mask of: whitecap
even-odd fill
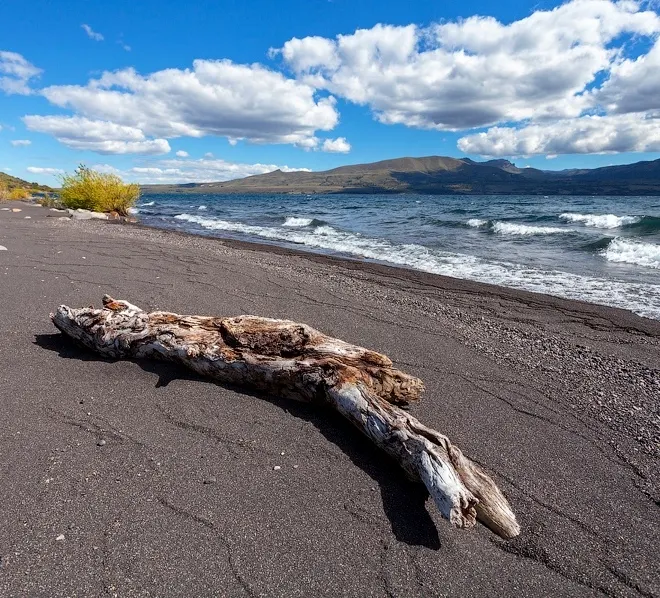
[[[569,233],[574,232],[570,229],[554,227],[545,227],[512,223],[506,222],[495,222],[493,225],[493,230],[497,233],[509,235],[532,235],[555,234]]]
[[[478,228],[479,227],[483,227],[488,225],[488,220],[481,219],[475,218],[471,218],[473,219],[470,219],[466,222],[467,226],[472,227]]]
[[[635,216],[618,216],[614,214],[590,214],[568,213],[563,213],[559,215],[560,219],[567,222],[576,222],[581,223],[588,227],[607,229],[619,228],[623,226],[639,222],[642,218]]]
[[[620,238],[615,238],[602,253],[608,261],[612,262],[627,263],[651,268],[660,269],[660,245],[627,240]]]
[[[207,210],[207,206],[206,205],[202,205],[197,208],[199,211],[203,211]]]
[[[298,217],[287,217],[282,226],[295,228],[302,227],[306,227],[312,224],[313,220],[312,218]]]
[[[136,215],[140,213],[140,209],[136,207],[132,207],[128,208],[128,213],[132,215]]]
[[[155,201],[150,201],[152,202],[149,202],[141,204],[141,207],[147,207],[155,205]]]

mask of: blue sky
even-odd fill
[[[518,164],[547,168],[590,167],[660,158],[660,21],[656,4],[583,0],[568,2],[397,2],[367,0],[205,1],[186,3],[164,1],[60,2],[4,0],[0,29],[0,169],[22,178],[55,184],[53,173],[72,170],[80,162],[144,182],[222,180],[279,167],[321,169],[406,155],[489,156],[510,158]]]

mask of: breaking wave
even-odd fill
[[[466,221],[466,225],[472,228],[487,228],[492,231],[504,235],[525,236],[536,235],[559,234],[574,233],[575,231],[565,228],[519,224],[508,222],[486,220],[486,219],[473,218]]]
[[[484,227],[489,225],[489,221],[483,219],[473,218],[471,219],[470,219],[466,222],[467,226],[477,228]]]
[[[614,238],[603,251],[603,254],[608,261],[613,262],[627,263],[651,268],[660,269],[660,245],[627,240],[620,238]]]
[[[511,235],[532,235],[555,234],[562,234],[571,233],[575,232],[570,229],[555,227],[535,226],[522,224],[518,224],[506,222],[494,222],[492,226],[493,231],[497,233]]]
[[[231,232],[273,241],[286,242],[361,258],[379,261],[442,275],[494,284],[629,309],[643,316],[660,318],[660,288],[656,285],[641,283],[627,283],[532,267],[500,261],[489,260],[470,255],[449,252],[414,244],[397,243],[381,238],[372,238],[338,229],[325,224],[311,228],[313,224],[284,227],[259,226],[183,213],[174,218],[180,221],[193,223],[207,230]],[[562,228],[560,232],[572,232]]]
[[[595,214],[563,213],[559,215],[559,219],[568,222],[583,223],[585,226],[597,228],[606,229],[620,228],[624,226],[639,223],[643,218],[636,216],[618,216],[614,214],[605,214],[601,215]]]
[[[314,219],[313,218],[295,217],[287,217],[283,225],[283,226],[295,228],[300,227],[305,227],[309,226],[313,223]]]

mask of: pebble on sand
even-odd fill
[[[102,439],[100,440],[99,440],[97,444],[98,446],[102,446],[106,445],[106,440]]]
[[[275,471],[281,470],[281,466],[277,465],[278,466],[274,466],[273,469]]]
[[[65,540],[65,536],[64,534],[60,534],[60,535],[56,537],[56,541],[63,541]]]
[[[0,245],[0,251],[7,251],[7,248],[4,246]]]

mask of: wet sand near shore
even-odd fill
[[[625,311],[400,269],[244,243],[223,241],[106,222],[59,220],[56,212],[16,202],[0,204],[22,212],[0,211],[0,302],[0,558],[0,596],[649,596],[660,596],[660,468],[660,323]],[[440,431],[490,472],[516,511],[523,533],[513,541],[502,541],[482,526],[472,531],[454,530],[438,513],[422,486],[408,482],[394,463],[336,414],[315,407],[220,386],[169,364],[106,360],[76,347],[55,330],[47,315],[59,305],[99,305],[103,293],[152,309],[211,315],[251,314],[302,321],[338,338],[383,352],[401,369],[422,378],[428,388],[421,402],[410,409],[424,423]]]

